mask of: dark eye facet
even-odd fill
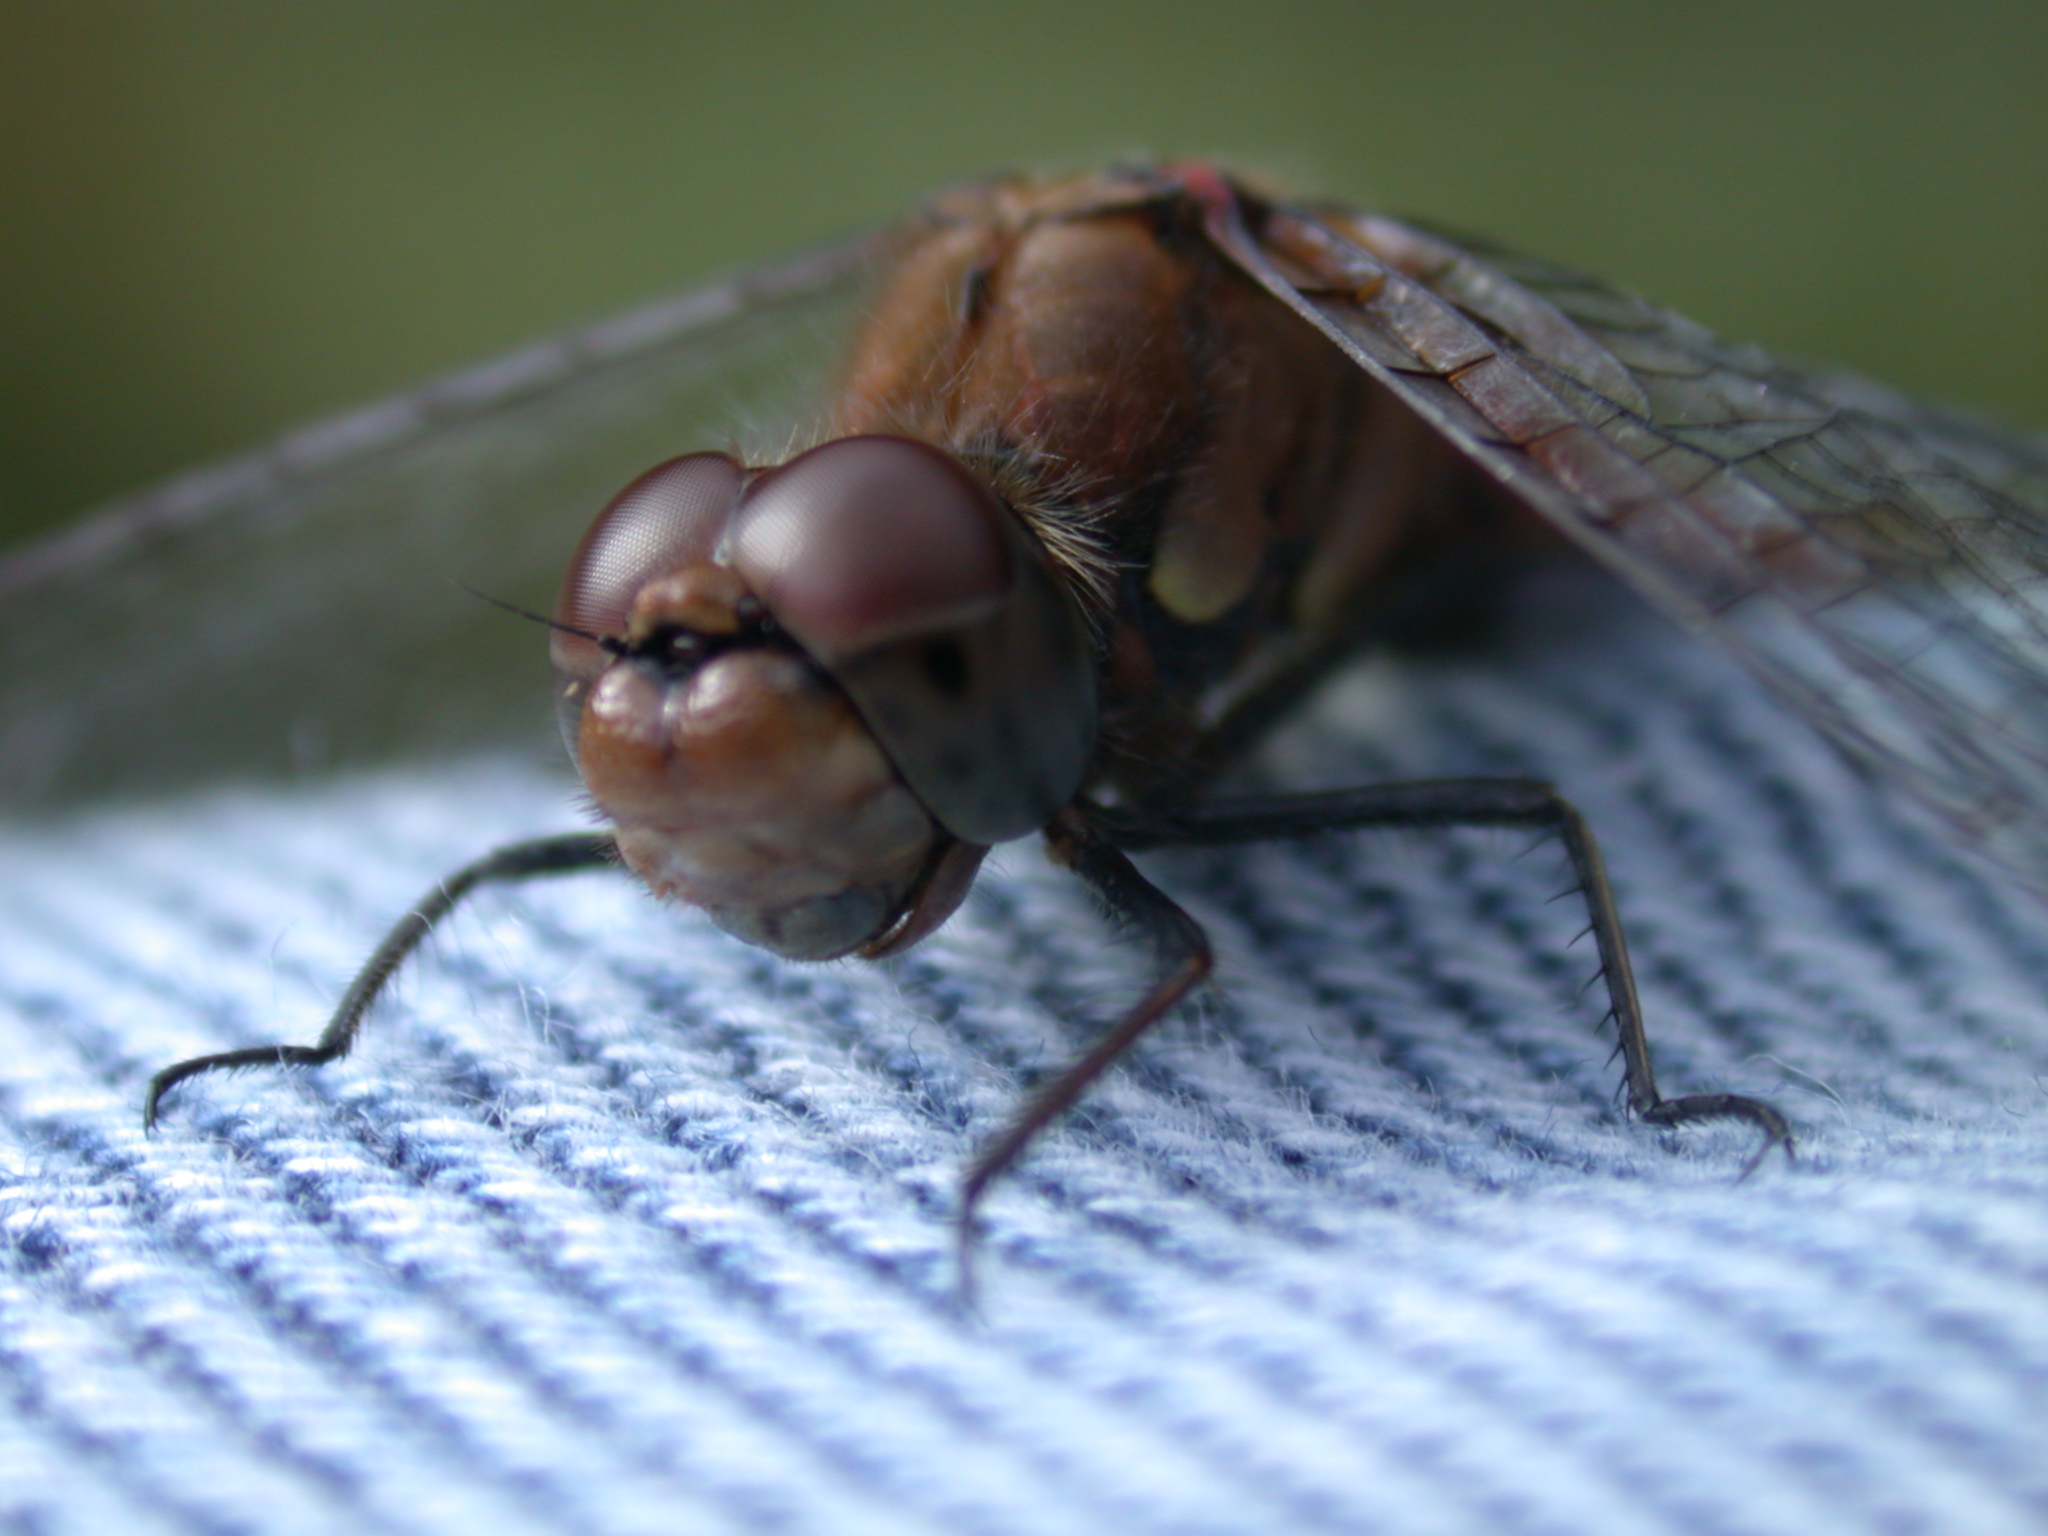
[[[972,668],[963,645],[952,636],[943,636],[926,642],[923,651],[924,672],[938,692],[950,698],[959,698],[967,695],[971,682]]]

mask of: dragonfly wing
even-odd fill
[[[627,480],[658,460],[742,430],[737,447],[787,452],[790,430],[894,236],[859,238],[551,340],[288,437],[268,450],[185,476],[108,509],[55,539],[0,560],[0,803],[17,806],[88,792],[154,789],[222,774],[250,776],[423,749],[456,750],[512,740],[552,748],[545,645],[526,627],[455,589],[458,582],[546,612],[565,559],[595,511]]]
[[[1931,806],[1957,833],[2039,890],[2048,886],[2048,437],[2010,434],[1845,375],[1795,368],[1570,270],[1486,248],[1383,217],[1328,210],[1275,209],[1254,236],[1235,200],[1208,199],[1211,236],[1223,249],[1505,485],[1670,615],[1730,648],[1850,755]]]

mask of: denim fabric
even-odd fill
[[[1604,839],[1667,1092],[1731,1090],[1771,1097],[1796,1121],[1800,1151],[1735,1184],[1755,1132],[1736,1124],[1657,1132],[1621,1116],[1593,960],[1557,845],[1502,831],[1356,835],[1145,859],[1218,941],[1218,985],[1158,1030],[987,1201],[978,1317],[959,1308],[949,1222],[958,1170],[1040,1074],[1073,1055],[1144,978],[1070,880],[1024,843],[1003,851],[953,924],[896,963],[786,966],[602,873],[480,895],[404,974],[351,1060],[315,1072],[210,1078],[179,1090],[153,1140],[138,1123],[147,1073],[191,1052],[313,1035],[366,949],[439,874],[499,841],[580,824],[571,785],[515,764],[470,763],[96,812],[0,835],[0,1381],[0,1529],[27,1532],[787,1532],[2014,1533],[2048,1527],[2048,909],[1975,870],[1720,659],[1644,617],[1552,598],[1484,654],[1361,666],[1336,681],[1254,770],[1267,787],[1496,770],[1557,779]]]

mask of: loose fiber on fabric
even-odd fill
[[[310,1037],[384,927],[443,872],[499,841],[580,824],[572,785],[515,765],[473,762],[101,811],[0,833],[0,1383],[0,1528],[24,1532],[763,1532],[2016,1533],[2048,1527],[2048,908],[1977,872],[1715,657],[1644,616],[1538,599],[1507,642],[1471,656],[1364,664],[1338,679],[1252,770],[1269,788],[1488,771],[1550,776],[1583,808],[1607,849],[1666,1091],[1768,1096],[1796,1121],[1800,1155],[1735,1183],[1755,1134],[1741,1124],[1658,1132],[1624,1118],[1582,913],[1556,845],[1505,832],[1354,835],[1145,859],[1218,941],[1219,979],[1047,1136],[986,1203],[979,1315],[962,1309],[951,1249],[955,1180],[976,1143],[1143,984],[1143,960],[1028,843],[1004,851],[948,929],[890,965],[786,966],[604,874],[481,894],[402,976],[351,1060],[310,1073],[201,1078],[177,1090],[153,1139],[138,1119],[146,1075],[188,1053]]]

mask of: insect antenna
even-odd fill
[[[585,639],[614,655],[621,654],[625,643],[615,637],[599,635],[515,604],[473,587],[457,579],[451,579],[451,584],[472,597],[516,616],[554,630]]]

